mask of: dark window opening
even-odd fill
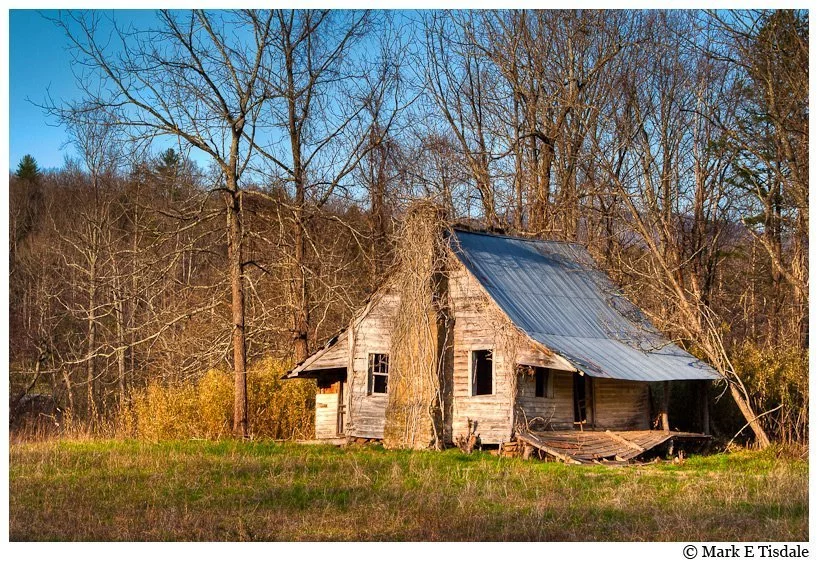
[[[369,353],[369,360],[368,383],[368,394],[386,394],[387,390],[389,366],[389,358],[388,354],[380,353]]]
[[[493,394],[493,379],[492,352],[489,350],[478,350],[472,352],[472,391],[473,395],[489,395]]]
[[[543,367],[534,367],[535,391],[535,397],[546,398],[553,398],[553,387],[551,370]]]
[[[585,377],[578,373],[574,373],[573,383],[574,409],[574,423],[586,423],[586,384]]]

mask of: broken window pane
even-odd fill
[[[369,360],[368,383],[368,394],[387,394],[387,388],[389,365],[389,358],[388,354],[380,353],[369,353]]]
[[[477,350],[472,352],[472,395],[489,395],[493,394],[493,379],[492,352],[489,350]]]

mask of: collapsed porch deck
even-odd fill
[[[704,441],[710,439],[709,435],[697,433],[654,430],[622,431],[570,431],[517,432],[517,439],[562,461],[570,463],[590,463],[604,461],[629,461],[653,448],[673,439],[678,439]]]

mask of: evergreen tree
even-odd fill
[[[24,180],[35,181],[39,177],[40,173],[36,160],[29,154],[26,154],[20,161],[15,174],[19,179]]]
[[[181,155],[172,148],[170,148],[160,153],[156,161],[155,170],[159,181],[166,190],[168,195],[171,199],[175,199],[178,194],[177,180],[182,166]]]

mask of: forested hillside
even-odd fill
[[[448,222],[530,237],[581,242],[665,334],[721,371],[733,385],[713,387],[714,429],[728,439],[747,423],[730,397],[745,398],[770,440],[806,442],[808,413],[808,20],[806,12],[544,11],[419,12],[176,11],[159,13],[153,29],[133,29],[118,18],[116,27],[98,13],[65,13],[56,21],[71,46],[83,99],[44,103],[44,111],[71,132],[70,156],[59,170],[39,170],[34,153],[9,173],[11,429],[29,427],[37,413],[40,430],[78,429],[151,435],[308,437],[313,395],[310,382],[282,383],[277,377],[345,325],[394,266],[397,229],[408,206],[423,198],[445,209]],[[158,423],[161,409],[183,424],[172,430],[145,428],[145,413]]]

